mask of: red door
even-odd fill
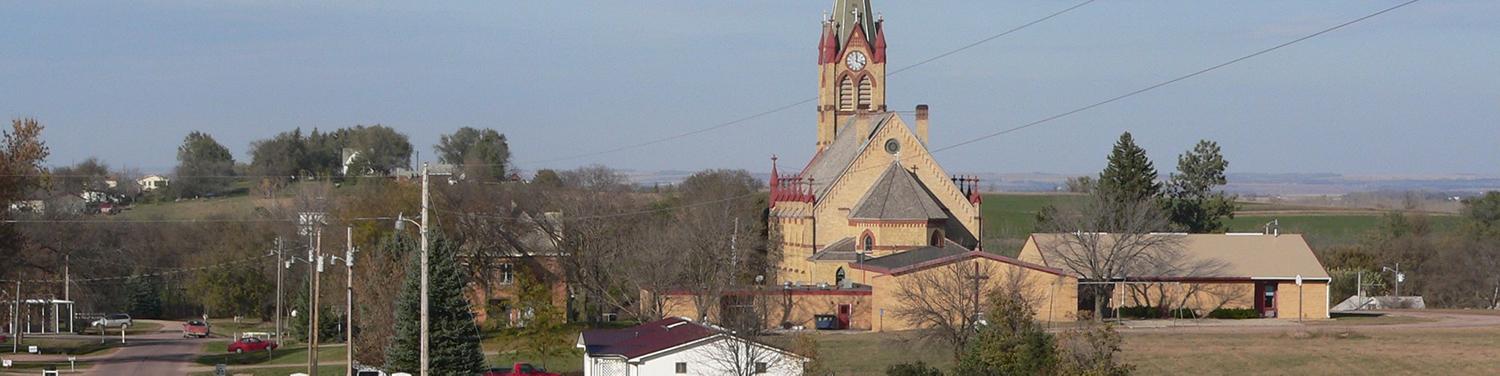
[[[850,326],[851,306],[846,304],[839,304],[837,314],[838,329],[846,329]]]
[[[1274,282],[1255,283],[1255,307],[1262,318],[1273,318],[1277,317],[1276,301],[1277,289],[1277,284]]]

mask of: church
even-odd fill
[[[772,156],[767,222],[769,247],[779,251],[780,260],[771,283],[726,293],[704,319],[721,323],[740,315],[755,315],[769,327],[867,330],[880,331],[916,329],[925,323],[898,314],[913,296],[914,286],[949,277],[954,267],[973,268],[972,291],[989,290],[1001,283],[1023,285],[1036,319],[1043,321],[1072,321],[1086,308],[1080,298],[1080,284],[1112,284],[1123,294],[1126,281],[1084,281],[1035,249],[1051,236],[1036,234],[1019,259],[982,249],[982,200],[978,178],[947,173],[930,152],[930,107],[917,104],[909,117],[887,106],[887,49],[883,17],[876,16],[868,0],[837,0],[822,23],[817,46],[817,113],[814,154],[799,171],[789,172]],[[1306,273],[1323,294],[1305,298],[1311,303],[1296,305],[1300,317],[1326,318],[1326,275],[1300,237],[1268,241],[1222,235],[1194,235],[1207,248],[1189,247],[1184,254],[1215,258],[1251,256],[1268,247],[1295,258],[1299,273]],[[1253,271],[1256,275],[1150,276],[1151,280],[1175,285],[1233,283],[1221,305],[1250,306],[1283,274],[1284,264],[1274,262],[1263,268],[1228,268]],[[689,294],[666,292],[664,316],[698,317]],[[1112,305],[1126,304],[1124,295]],[[934,295],[952,291],[928,291]]]

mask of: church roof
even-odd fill
[[[896,269],[915,265],[931,261],[963,254],[969,252],[970,250],[946,238],[942,247],[926,246],[906,251],[880,257],[865,260],[862,265],[885,269]]]
[[[809,260],[816,261],[856,261],[858,258],[855,247],[855,240],[851,237],[845,237],[817,251],[809,257]]]
[[[831,187],[835,180],[845,172],[870,142],[869,137],[886,125],[895,117],[895,113],[887,112],[869,115],[870,127],[870,134],[858,134],[852,130],[857,129],[854,123],[859,117],[848,117],[838,128],[834,141],[822,150],[802,173],[799,177],[812,180],[815,197],[821,199]]]
[[[848,40],[856,28],[862,28],[867,38],[874,35],[876,31],[874,27],[876,20],[869,0],[835,0],[832,11],[832,18],[838,34],[840,48],[848,45]]]
[[[894,220],[923,220],[946,219],[948,216],[934,198],[912,173],[893,160],[890,165],[855,206],[849,217],[853,219]]]

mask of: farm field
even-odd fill
[[[1273,220],[1279,220],[1281,232],[1303,234],[1314,247],[1357,243],[1369,231],[1378,226],[1386,212],[1367,209],[1348,209],[1244,203],[1241,210],[1229,223],[1231,232],[1262,232],[1265,224]],[[997,193],[984,195],[982,214],[984,219],[983,230],[985,249],[1013,256],[1029,234],[1035,231],[1037,213],[1045,206],[1066,204],[1080,197],[1074,194],[1050,193]],[[1452,215],[1434,214],[1429,217],[1430,224],[1439,231],[1452,228],[1459,219]]]

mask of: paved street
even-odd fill
[[[79,361],[93,362],[94,366],[79,374],[90,375],[177,375],[184,374],[186,369],[192,362],[205,340],[182,338],[178,321],[155,321],[162,324],[162,329],[156,333],[132,335],[127,338],[127,346],[104,354],[79,357]],[[49,361],[66,362],[66,357],[59,355],[21,355],[11,356],[5,353],[5,358],[20,361]],[[118,337],[111,337],[110,341],[119,341]],[[81,336],[91,339],[97,336]]]

